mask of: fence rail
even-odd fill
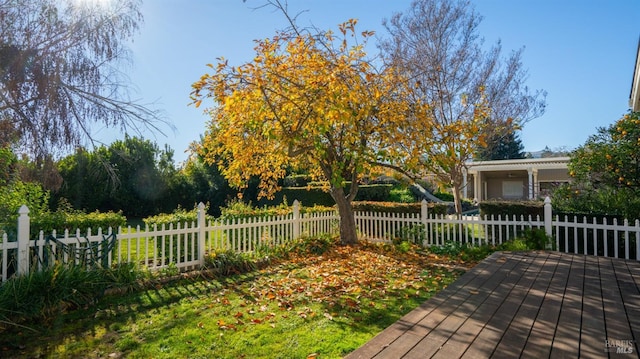
[[[205,221],[203,204],[198,207],[197,222],[157,227],[118,228],[116,232],[98,230],[94,235],[90,229],[84,236],[79,231],[47,234],[40,232],[33,240],[29,232],[28,210],[24,205],[19,212],[17,241],[10,241],[5,233],[0,244],[0,278],[3,282],[14,273],[21,274],[40,269],[55,262],[71,262],[88,266],[97,265],[110,266],[122,263],[133,263],[140,268],[158,270],[171,266],[184,270],[203,266],[206,254],[216,250],[231,250],[239,252],[254,252],[262,246],[280,245],[304,235],[311,236],[328,233],[338,233],[339,217],[336,211],[313,213],[301,213],[299,204],[296,200],[291,214],[281,216]],[[583,218],[551,216],[551,203],[547,198],[543,218],[521,217],[501,218],[470,216],[429,216],[426,201],[422,203],[421,213],[398,213],[354,212],[359,237],[364,240],[379,241],[405,240],[428,246],[443,245],[450,241],[466,245],[497,245],[513,239],[526,229],[544,229],[547,234],[555,239],[555,249],[564,252],[601,256],[609,256],[636,260],[640,259],[640,223],[637,219],[632,225],[626,220],[622,223]]]

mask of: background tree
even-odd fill
[[[523,69],[521,59],[522,50],[515,51],[507,58],[502,58],[500,43],[485,51],[483,41],[478,35],[478,27],[482,18],[474,11],[469,1],[431,0],[414,0],[406,13],[395,14],[390,20],[383,22],[391,37],[381,42],[381,48],[388,63],[410,80],[414,91],[414,96],[430,107],[425,114],[434,119],[435,125],[426,129],[417,126],[413,128],[432,132],[424,137],[437,140],[422,143],[422,167],[436,176],[442,184],[452,188],[458,214],[461,210],[460,199],[463,169],[476,152],[477,148],[484,145],[491,132],[498,133],[506,126],[520,126],[543,113],[545,92],[539,91],[531,94],[525,85],[526,73]]]
[[[166,146],[163,151],[153,142],[140,138],[126,136],[124,140],[115,141],[108,147],[102,146],[93,151],[78,149],[74,155],[68,156],[59,161],[58,166],[60,173],[64,180],[60,190],[54,192],[53,198],[56,202],[65,197],[73,207],[87,211],[99,210],[104,211],[117,211],[122,210],[124,214],[131,217],[140,218],[159,213],[172,211],[178,206],[193,208],[196,199],[190,195],[194,193],[183,173],[176,168],[173,159],[173,150]],[[110,168],[112,173],[107,173],[104,168]]]
[[[640,113],[632,112],[625,115],[615,123],[606,128],[600,128],[597,133],[589,138],[585,144],[571,153],[569,167],[570,174],[574,181],[554,192],[554,204],[561,209],[582,213],[597,214],[609,214],[623,216],[631,220],[640,218]]]
[[[199,202],[209,203],[209,211],[211,215],[220,216],[220,207],[224,206],[231,200],[236,198],[237,193],[222,174],[217,164],[217,160],[210,163],[205,158],[212,158],[207,149],[203,145],[205,138],[201,137],[199,142],[195,142],[191,144],[191,155],[182,170],[191,188],[195,199]],[[257,180],[247,186],[253,194],[257,194]],[[247,193],[243,192],[242,196],[243,200],[251,200],[258,197]]]
[[[0,0],[0,128],[11,134],[10,139],[0,138],[4,141],[17,140],[24,150],[36,155],[53,152],[64,146],[76,146],[86,139],[92,140],[91,126],[94,122],[127,130],[157,129],[159,118],[156,112],[130,99],[126,79],[121,71],[123,63],[127,58],[127,50],[124,45],[138,29],[139,24],[142,20],[138,0],[86,1],[62,0]]]
[[[367,167],[384,156],[381,143],[388,139],[381,137],[382,129],[395,127],[400,102],[395,100],[392,89],[395,82],[387,73],[378,73],[365,58],[364,45],[372,33],[364,32],[359,37],[355,30],[356,20],[350,20],[339,27],[339,38],[331,32],[315,33],[301,31],[293,25],[292,29],[279,33],[274,37],[257,42],[256,55],[253,61],[237,67],[230,66],[223,59],[214,67],[214,75],[205,75],[193,85],[192,97],[197,106],[206,96],[214,99],[215,107],[209,110],[211,120],[203,144],[205,159],[211,163],[217,163],[225,176],[233,186],[245,186],[253,176],[260,177],[260,195],[270,197],[278,188],[278,180],[284,177],[288,168],[308,170],[311,175],[328,181],[330,194],[335,201],[340,215],[340,235],[343,243],[349,244],[357,242],[355,221],[351,204],[357,193],[359,177],[367,171]]]
[[[476,152],[475,159],[480,161],[493,160],[520,159],[525,158],[524,147],[517,133],[513,130],[507,130],[502,134],[493,131],[486,140],[486,146],[480,146]]]
[[[18,215],[18,209],[23,205],[27,205],[30,210],[31,215],[37,215],[46,212],[49,206],[49,192],[45,190],[40,183],[24,181],[20,179],[20,167],[18,158],[8,146],[0,147],[0,234],[8,228],[14,228]]]

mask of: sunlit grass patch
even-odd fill
[[[47,327],[38,328],[40,333],[14,332],[0,333],[0,347],[12,355],[52,357],[116,357],[139,358],[155,357],[284,358],[305,358],[312,353],[324,358],[339,358],[355,349],[457,278],[462,272],[448,265],[445,257],[436,258],[426,252],[399,253],[392,246],[368,245],[354,247],[332,246],[320,254],[291,254],[290,258],[255,271],[214,280],[184,280],[125,295],[105,297],[96,307],[62,315]]]

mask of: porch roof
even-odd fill
[[[553,169],[567,169],[567,166],[570,159],[569,157],[551,157],[547,158],[531,158],[525,159],[503,160],[481,161],[468,163],[468,173],[474,173],[490,171],[508,171],[521,170],[525,171],[530,170]]]

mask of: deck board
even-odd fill
[[[346,358],[489,358],[516,357],[529,358],[550,357],[554,358],[599,357],[614,356],[618,345],[633,351],[629,357],[636,357],[640,338],[640,262],[607,258],[541,251],[520,253],[512,252],[499,252],[492,255],[448,287],[386,329],[360,348],[349,354]],[[605,347],[608,339],[611,347]]]

